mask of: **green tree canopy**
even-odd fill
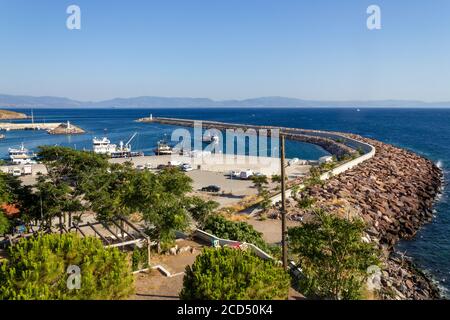
[[[81,238],[72,233],[63,235],[57,234],[41,235],[31,238],[21,240],[14,246],[9,247],[7,262],[0,263],[0,299],[15,300],[82,299],[121,299],[126,298],[133,292],[133,279],[128,261],[125,254],[121,252],[116,248],[104,248],[100,240],[92,237]],[[81,284],[79,289],[68,289],[67,282],[69,275],[66,270],[72,265],[79,266],[81,273]]]
[[[264,300],[287,299],[290,285],[289,275],[279,266],[277,266],[273,260],[263,260],[248,251],[244,251],[225,247],[220,249],[209,248],[205,249],[196,259],[192,266],[187,266],[180,298],[190,300]]]
[[[5,203],[9,203],[11,199],[10,200],[11,196],[9,192],[8,193],[8,188],[5,176],[1,171],[0,174],[0,205],[4,204]],[[0,209],[0,235],[2,235],[6,233],[9,229],[10,228],[10,224],[8,219],[1,208]]]
[[[0,208],[0,236],[1,236],[7,233],[10,229],[10,222],[9,220],[2,210]]]
[[[208,219],[219,206],[219,203],[210,200],[206,201],[198,197],[193,196],[190,200],[188,207],[189,213],[190,211],[191,216],[197,223],[200,228],[203,228],[205,224]]]
[[[39,176],[35,189],[37,190],[34,195],[37,203],[31,206],[31,215],[37,219],[44,220],[47,226],[51,226],[52,219],[56,216],[62,217],[69,213],[69,222],[73,212],[82,212],[88,208],[82,203],[83,192],[82,187],[83,181],[92,179],[95,174],[101,170],[106,171],[109,165],[106,159],[102,156],[92,152],[75,150],[67,147],[53,146],[39,146],[38,158],[43,162],[47,169],[47,174]]]
[[[108,161],[101,155],[92,152],[75,150],[71,148],[58,146],[39,146],[38,158],[47,166],[48,175],[52,177],[56,180],[64,180],[76,185],[77,182],[81,182],[83,178],[89,178],[91,174],[99,169],[106,169],[108,166]]]
[[[185,194],[192,190],[191,179],[182,172],[174,169],[164,170],[156,174],[149,171],[137,171],[129,164],[123,165],[111,165],[108,171],[101,170],[90,179],[84,181],[82,189],[85,193],[85,199],[89,201],[92,209],[97,215],[98,219],[105,222],[118,216],[127,216],[136,212],[141,213],[146,225],[147,232],[151,238],[164,246],[171,244],[175,238],[175,230],[183,231],[189,226],[191,214],[196,214],[199,218],[202,214],[200,210],[210,210],[197,200],[193,201]]]
[[[378,252],[374,245],[362,241],[363,232],[365,227],[364,223],[358,219],[351,221],[323,211],[317,210],[313,221],[298,227],[288,229],[290,251],[296,255],[303,274],[299,282],[300,289],[306,296],[331,299],[360,299],[363,285],[367,278],[367,267],[379,264]]]
[[[254,185],[257,189],[259,194],[264,190],[264,186],[268,184],[268,181],[267,176],[263,175],[255,175],[251,177],[251,181],[252,180]]]

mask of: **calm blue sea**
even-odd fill
[[[240,123],[275,125],[313,129],[333,130],[347,132],[351,132],[409,149],[430,159],[443,168],[447,182],[449,177],[450,157],[450,109],[378,109],[360,107],[360,113],[351,108],[286,109],[112,109],[34,109],[35,122],[70,121],[86,130],[88,134],[77,136],[51,136],[41,131],[29,131],[5,132],[6,139],[0,141],[0,157],[7,157],[8,147],[16,146],[23,142],[27,148],[34,149],[43,144],[68,146],[80,149],[91,149],[91,138],[107,135],[113,143],[128,139],[135,132],[139,132],[132,144],[134,150],[141,150],[150,155],[158,140],[170,137],[173,127],[150,124],[135,123],[135,119],[149,115],[211,120]],[[433,222],[424,227],[413,241],[403,241],[398,247],[414,258],[418,265],[433,275],[443,288],[450,290],[450,214],[449,191],[446,187],[442,196],[436,206],[436,214]],[[305,159],[315,159],[326,153],[318,147],[301,143],[287,142],[287,157],[299,157]],[[31,112],[23,109],[19,111]]]

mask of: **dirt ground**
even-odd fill
[[[187,247],[194,248],[194,252],[186,252],[175,255],[153,255],[151,258],[152,265],[161,265],[174,276],[170,277],[165,276],[162,272],[157,269],[152,269],[151,271],[139,273],[135,275],[135,294],[129,298],[133,300],[170,300],[177,299],[182,288],[184,273],[186,266],[194,264],[195,259],[201,252],[203,245],[193,241],[185,240],[177,241],[178,248]]]
[[[179,275],[171,278],[165,276],[157,270],[152,270],[149,272],[144,272],[135,275],[135,294],[130,297],[130,300],[178,300],[180,291],[181,291],[183,284],[183,275]]]
[[[263,233],[263,237],[265,241],[271,244],[277,244],[281,242],[281,220],[270,219],[264,220],[259,220],[255,218],[251,218],[245,221],[253,226],[259,232]],[[287,220],[287,228],[292,227],[300,225],[300,223],[295,221]]]

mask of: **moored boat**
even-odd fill
[[[119,146],[112,144],[110,140],[106,137],[99,139],[95,137],[92,141],[93,143],[93,149],[94,153],[106,155],[112,158],[129,158],[133,157],[144,156],[144,152],[135,152],[131,151],[131,142],[137,134],[136,132],[125,144],[123,141],[120,141]]]
[[[158,155],[170,155],[173,153],[173,149],[167,143],[163,141],[159,141],[156,148],[154,150],[155,154]]]
[[[208,135],[204,135],[202,139],[203,142],[212,143],[218,143],[219,141],[219,136],[215,135],[211,135],[207,134]]]
[[[9,148],[9,155],[10,159],[13,164],[30,164],[35,163],[37,162],[32,159],[36,157],[36,155],[34,154],[30,154],[28,149],[25,148],[23,142],[19,148]]]

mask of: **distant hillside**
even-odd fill
[[[106,107],[135,108],[182,108],[225,107],[428,107],[450,107],[450,102],[428,102],[412,100],[383,100],[361,101],[330,101],[304,100],[295,98],[279,97],[264,97],[240,100],[225,100],[219,101],[206,98],[164,97],[147,96],[127,98],[118,98],[107,100],[94,102],[90,101],[78,101],[67,98],[46,96],[44,97],[0,95],[0,107],[11,108],[38,108],[42,107],[51,108]]]
[[[4,110],[0,110],[0,120],[19,119],[23,119],[27,118],[27,115],[23,113],[13,112],[15,111]]]
[[[72,107],[85,106],[85,103],[70,99],[66,98],[56,97],[49,97],[45,96],[41,97],[26,96],[0,95],[0,107],[9,107],[13,108],[18,107]]]

